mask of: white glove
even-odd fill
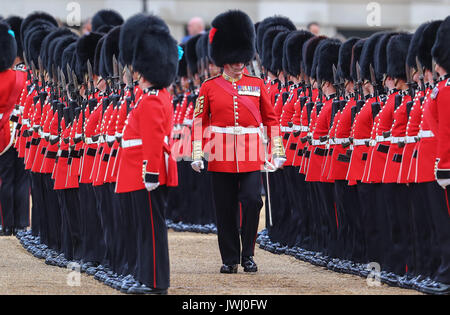
[[[195,171],[200,173],[204,168],[204,164],[202,160],[196,160],[198,161],[193,161],[191,164],[192,169]]]
[[[145,183],[145,188],[146,186],[147,191],[149,191],[149,192],[154,190],[161,184],[158,182],[154,183]]]
[[[444,189],[446,189],[447,186],[450,185],[450,179],[437,179],[437,183]]]
[[[274,165],[276,169],[277,169],[281,168],[286,161],[286,158],[280,157],[276,157],[278,158],[274,158]]]

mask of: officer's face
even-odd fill
[[[224,68],[229,75],[235,77],[237,77],[241,75],[245,66],[245,64],[243,63],[235,63],[233,64],[228,64],[224,65]]]

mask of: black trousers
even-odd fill
[[[102,231],[103,235],[103,240],[105,244],[106,250],[103,257],[101,261],[102,264],[112,267],[113,261],[114,239],[113,232],[113,212],[112,207],[113,207],[110,193],[108,185],[101,185],[99,186],[93,186],[94,192],[96,197],[97,205],[97,212],[101,222]]]
[[[81,226],[83,261],[90,262],[101,263],[104,257],[105,257],[106,249],[100,217],[97,211],[97,199],[91,184],[79,184],[80,204],[80,222]]]
[[[391,271],[397,274],[402,275],[406,273],[408,266],[412,266],[413,263],[412,258],[412,235],[410,226],[411,222],[411,212],[409,192],[408,187],[403,184],[383,184],[381,189],[383,193],[384,209],[385,207],[388,218],[389,234],[389,239],[386,250],[387,258],[384,269],[387,271]]]
[[[427,191],[427,186],[431,183],[410,183],[411,197],[412,218],[414,234],[413,232],[414,256],[415,263],[414,274],[417,275],[422,275],[430,278],[437,269],[439,262],[439,256],[434,248],[435,232],[432,221],[432,211],[430,211],[430,205],[431,205]]]
[[[9,148],[4,154],[0,156],[0,179],[1,183],[0,188],[0,205],[2,224],[3,227],[14,228],[24,228],[29,226],[29,207],[30,183],[29,176],[25,170],[23,159],[19,158],[17,151],[13,148]]]
[[[439,259],[439,263],[434,273],[434,280],[447,284],[450,284],[450,189],[449,185],[445,191],[435,182],[426,183],[426,190],[429,198],[432,221],[435,232],[435,238],[434,242],[435,246],[435,252]]]
[[[137,227],[137,261],[136,276],[137,280],[151,288],[166,289],[170,286],[170,271],[167,228],[164,215],[164,211],[167,204],[167,186],[159,186],[156,190],[149,192],[145,190],[134,191],[130,193],[132,200],[132,209],[135,213],[139,223]]]
[[[263,205],[261,194],[261,172],[233,173],[212,172],[213,187],[216,212],[218,235],[218,242],[223,264],[232,265],[240,263],[241,256],[253,256],[260,211]],[[241,203],[242,211],[242,227],[239,234],[239,223],[240,211],[239,202]],[[242,240],[242,254],[240,247]]]
[[[45,217],[45,222],[40,223],[44,225],[47,232],[47,245],[51,248],[59,251],[61,248],[61,234],[62,236],[61,227],[62,222],[61,219],[61,210],[59,206],[58,197],[57,192],[53,189],[54,185],[54,182],[51,177],[51,174],[35,174],[41,177],[41,184],[43,188],[43,207],[41,213],[46,214],[41,221],[44,221]]]
[[[122,193],[116,195],[121,205],[121,218],[119,224],[119,228],[121,229],[122,237],[122,247],[119,248],[119,257],[123,256],[120,262],[122,266],[121,274],[125,275],[130,274],[136,277],[137,251],[137,230],[136,228],[139,222],[136,218],[136,214],[132,207],[132,193]]]
[[[40,236],[40,241],[44,244],[48,245],[48,223],[44,199],[45,189],[44,176],[43,178],[42,174],[29,172],[31,180],[31,189],[32,207],[31,211],[32,213],[31,220],[32,218],[32,223],[31,227],[33,236]]]
[[[364,238],[365,257],[363,261],[365,263],[374,262],[379,263],[382,269],[384,269],[386,252],[386,247],[389,241],[389,224],[383,199],[383,194],[381,190],[383,184],[369,184],[358,182],[357,189],[361,209],[362,223],[362,230],[363,234],[359,236]]]

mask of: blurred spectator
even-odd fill
[[[187,35],[182,39],[182,43],[186,42],[188,40],[192,37],[205,31],[205,24],[202,18],[198,17],[194,17],[188,22],[187,29],[188,35]]]
[[[318,22],[311,22],[307,25],[307,29],[312,33],[317,36],[320,34],[320,26]]]
[[[82,35],[90,33],[92,29],[91,20],[91,18],[87,19],[82,25],[81,29],[81,33]]]

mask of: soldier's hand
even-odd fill
[[[200,173],[204,168],[204,164],[202,160],[196,160],[198,161],[193,161],[191,164],[192,169],[195,171]]]
[[[286,158],[282,157],[276,157],[278,158],[274,158],[274,165],[276,168],[277,169],[281,168],[286,161]]]
[[[147,182],[146,181],[145,186],[148,192],[155,190],[160,184],[159,182],[153,183]]]
[[[446,189],[446,187],[450,185],[450,179],[437,179],[437,183],[444,189]]]

